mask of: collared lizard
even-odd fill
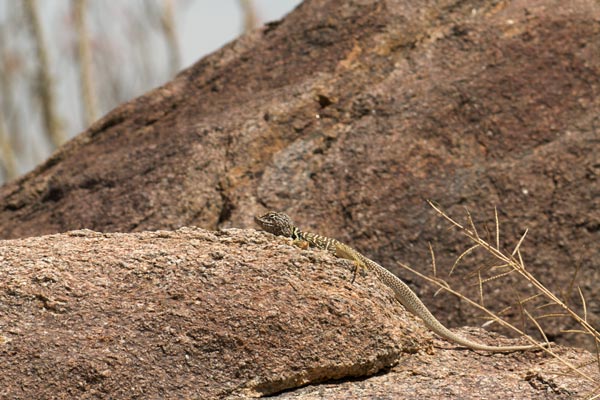
[[[264,230],[275,235],[283,236],[294,240],[294,244],[304,248],[311,246],[328,251],[337,257],[350,260],[355,264],[355,268],[363,268],[370,271],[374,271],[380,280],[393,290],[398,301],[410,312],[420,318],[431,331],[448,340],[471,349],[492,352],[504,352],[523,351],[539,349],[539,345],[499,346],[491,346],[474,342],[454,333],[437,320],[415,293],[403,281],[386,269],[349,246],[335,239],[326,237],[313,233],[304,232],[294,225],[290,217],[283,213],[277,212],[270,212],[260,217],[255,217],[256,223]]]

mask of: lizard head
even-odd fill
[[[279,235],[287,237],[292,237],[294,234],[293,230],[294,228],[293,222],[289,216],[283,213],[270,211],[262,216],[254,218],[256,223],[264,230],[275,235]]]

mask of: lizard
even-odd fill
[[[431,331],[445,339],[471,349],[492,352],[509,352],[535,350],[548,344],[532,345],[500,346],[492,346],[472,341],[453,332],[446,327],[434,316],[411,288],[399,278],[388,270],[351,247],[335,239],[312,233],[303,231],[295,225],[287,214],[271,211],[259,217],[255,217],[255,222],[265,231],[275,235],[286,237],[293,240],[295,245],[302,248],[306,248],[310,246],[327,251],[339,258],[350,260],[354,263],[355,269],[363,269],[369,271],[373,271],[382,282],[393,290],[396,298],[408,311],[420,318]]]

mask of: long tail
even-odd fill
[[[386,269],[369,259],[363,256],[363,261],[373,268],[381,280],[394,291],[396,297],[405,308],[418,317],[422,319],[426,326],[435,333],[448,340],[472,349],[493,352],[504,352],[523,351],[539,349],[539,345],[505,346],[491,346],[474,342],[454,333],[447,328],[433,316],[426,306],[412,290],[403,281]]]

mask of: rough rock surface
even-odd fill
[[[281,398],[314,398],[324,393],[338,393],[336,398],[358,396],[390,398],[406,396],[423,398],[435,393],[458,398],[474,398],[475,393],[494,394],[493,398],[565,398],[584,394],[592,388],[580,379],[555,374],[565,370],[541,353],[520,353],[492,356],[457,348],[441,340],[432,341],[432,336],[394,300],[391,292],[372,275],[361,277],[352,285],[350,265],[323,252],[303,251],[288,244],[284,239],[250,230],[211,232],[195,228],[183,228],[177,231],[102,234],[87,230],[0,242],[0,398],[19,398],[241,398],[280,393]],[[580,350],[561,349],[559,354],[577,364],[591,359],[592,355]],[[502,344],[511,342],[475,330],[467,333],[476,340]],[[307,386],[296,393],[292,388],[329,381],[323,386]]]
[[[57,152],[51,159],[24,177],[0,189],[0,233],[5,239],[87,228],[106,232],[174,229],[188,224],[207,228],[252,226],[252,216],[268,208],[288,211],[299,224],[348,242],[392,270],[400,260],[427,272],[429,240],[434,243],[439,267],[449,266],[467,245],[441,223],[423,200],[431,198],[457,217],[468,206],[477,221],[493,233],[493,206],[499,207],[504,246],[511,247],[527,227],[530,235],[522,247],[528,267],[557,294],[570,286],[574,272],[587,299],[587,315],[593,325],[599,326],[600,238],[600,3],[595,0],[490,0],[362,1],[308,0],[284,19],[238,39],[181,73],[175,80],[114,110]],[[420,292],[426,302],[452,326],[478,323],[471,311],[442,295],[432,300],[433,290],[409,274],[395,270]],[[515,280],[486,283],[486,304],[498,310],[531,293],[504,289],[515,286]],[[551,338],[563,340],[561,330],[572,327],[565,321],[547,318],[545,328]],[[459,274],[458,288],[477,297],[472,281]],[[471,267],[480,265],[481,256],[464,259]]]
[[[312,382],[371,374],[390,366],[427,344],[427,336],[419,338],[412,329],[415,324],[389,296],[376,279],[367,279],[354,286],[350,284],[351,270],[344,267],[344,262],[296,249],[261,232],[234,230],[215,232],[185,228],[175,232],[163,231],[133,234],[105,234],[84,230],[50,236],[0,242],[0,353],[2,369],[0,387],[4,398],[107,397],[179,398],[201,394],[212,397],[231,395],[270,393]]]

